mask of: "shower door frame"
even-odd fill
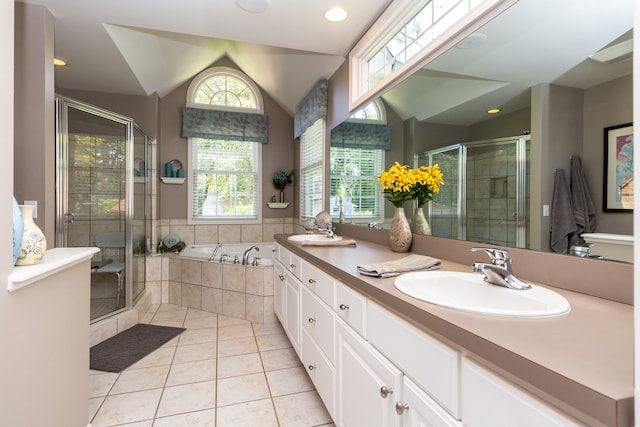
[[[69,144],[68,131],[68,109],[71,108],[109,120],[125,126],[125,269],[125,280],[124,284],[125,296],[124,306],[98,318],[91,320],[94,322],[128,309],[133,303],[132,287],[133,269],[133,250],[132,246],[134,181],[133,177],[134,161],[134,128],[147,137],[131,118],[73,99],[58,95],[55,100],[56,126],[56,229],[55,237],[56,247],[67,247],[67,240],[68,224],[73,223],[73,214],[68,211],[69,206],[68,199],[69,182],[68,169]]]
[[[458,177],[460,185],[457,197],[457,214],[458,234],[457,239],[466,241],[467,227],[466,203],[467,199],[467,163],[468,149],[485,146],[498,145],[505,145],[509,143],[516,143],[516,184],[515,211],[513,215],[516,226],[516,242],[515,247],[522,248],[527,248],[526,233],[526,219],[528,215],[526,201],[527,177],[527,145],[530,141],[530,135],[520,135],[518,136],[506,137],[455,144],[433,150],[429,150],[419,155],[415,155],[415,167],[420,166],[420,160],[425,158],[428,165],[433,165],[433,155],[458,150]],[[432,206],[433,201],[429,201],[427,217],[429,221],[433,223]]]

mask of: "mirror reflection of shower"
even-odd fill
[[[416,156],[416,166],[438,164],[444,175],[445,182],[436,198],[428,204],[426,212],[434,236],[476,241],[489,244],[525,248],[529,247],[530,236],[529,217],[529,136],[495,139],[486,141],[463,143],[428,151]]]
[[[147,172],[139,170],[140,165],[146,168],[149,149],[146,136],[132,119],[83,103],[58,96],[56,100],[56,124],[57,128],[56,147],[57,164],[56,227],[56,247],[98,246],[101,250],[92,260],[91,289],[91,320],[96,321],[130,306],[144,290],[145,257],[148,247],[141,251],[140,241],[144,246],[151,229],[147,224]]]

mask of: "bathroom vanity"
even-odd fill
[[[357,274],[356,265],[399,259],[407,255],[392,252],[381,242],[357,239],[357,247],[324,247],[304,246],[281,235],[276,237],[274,276],[274,310],[337,426],[514,426],[633,425],[633,309],[632,305],[558,288],[553,289],[570,301],[572,311],[561,316],[536,318],[503,317],[477,314],[430,304],[405,295],[394,287],[394,278],[380,279]],[[441,270],[470,271],[470,266],[436,253],[426,253],[414,242],[417,252],[442,258]]]

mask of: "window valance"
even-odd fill
[[[328,80],[320,80],[314,87],[305,97],[300,103],[296,109],[294,115],[294,138],[298,138],[305,130],[319,119],[327,116],[327,107],[328,103],[327,99],[328,89]]]
[[[391,125],[382,124],[352,122],[346,122],[342,123],[331,130],[331,147],[367,149],[376,149],[389,150],[391,147]]]
[[[267,115],[262,114],[193,108],[185,106],[182,110],[183,115],[182,122],[182,137],[193,137],[224,140],[247,141],[262,143],[268,143],[268,124]]]

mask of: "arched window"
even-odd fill
[[[330,212],[333,217],[339,217],[341,212],[348,220],[362,220],[368,222],[383,220],[383,194],[377,180],[384,167],[384,149],[367,144],[353,142],[360,139],[368,140],[369,135],[367,130],[386,124],[386,114],[383,103],[379,100],[375,100],[353,113],[346,122],[364,124],[362,128],[336,129],[332,130],[332,145],[330,151],[331,172],[330,187]],[[351,143],[345,144],[341,143],[339,133],[348,139],[353,139]]]
[[[262,144],[240,136],[234,130],[237,124],[233,116],[225,114],[206,116],[212,123],[214,137],[189,137],[189,219],[193,222],[258,222],[261,218],[261,176],[259,172],[261,159]],[[235,69],[224,67],[215,67],[202,72],[192,80],[187,93],[186,103],[188,107],[207,110],[242,113],[263,113],[263,104],[261,94],[254,82],[246,75]]]

